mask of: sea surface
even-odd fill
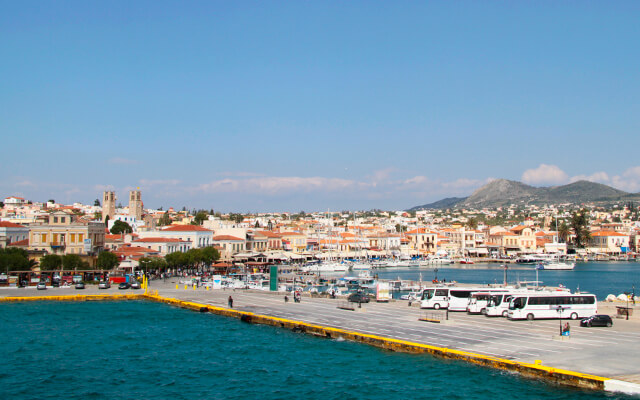
[[[537,280],[535,265],[527,265],[509,264],[507,270],[507,281],[512,284],[521,281],[542,281],[541,285],[554,286],[563,285],[573,291],[579,290],[595,294],[599,300],[603,300],[610,294],[619,295],[625,292],[635,292],[636,296],[640,296],[640,262],[611,262],[605,263],[590,262],[586,263],[577,263],[574,270],[565,271],[541,270],[537,271]],[[435,267],[391,268],[374,270],[371,274],[378,274],[379,278],[390,279],[398,278],[419,281],[421,274],[426,286],[436,277],[441,280],[483,284],[503,283],[505,269],[498,264],[483,264],[479,263],[471,265],[453,265],[438,267],[436,272]]]
[[[35,302],[0,305],[0,399],[300,399],[338,400],[353,399],[379,400],[410,399],[600,399],[628,398],[621,395],[563,387],[457,361],[448,361],[430,356],[396,353],[354,342],[319,338],[274,327],[247,324],[235,319],[180,309],[157,303],[132,301],[124,302]]]

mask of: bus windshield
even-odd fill
[[[520,297],[516,297],[518,298],[513,298],[510,303],[509,308],[511,310],[523,308],[525,306],[526,298]]]
[[[422,300],[427,300],[432,298],[434,294],[435,290],[436,289],[426,289],[425,291],[424,289],[422,296]]]
[[[501,304],[502,300],[504,295],[494,295],[490,297],[487,304],[490,308],[492,306],[497,306]]]

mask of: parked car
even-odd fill
[[[52,287],[60,287],[60,280],[53,280],[52,283]]]
[[[44,282],[39,282],[37,285],[37,290],[46,290],[46,283]]]
[[[119,284],[118,289],[122,290],[127,289],[131,288],[130,287],[129,283],[125,282],[123,282]]]
[[[85,289],[85,286],[84,282],[77,282],[75,285],[75,289]]]
[[[98,286],[99,289],[107,289],[111,287],[110,282],[108,281],[101,281]]]
[[[613,324],[612,318],[608,315],[593,315],[589,317],[583,318],[580,322],[580,326],[585,327],[594,327],[598,326],[607,327],[611,327]]]
[[[141,284],[138,282],[137,281],[133,281],[130,285],[131,289],[141,289]]]
[[[357,292],[349,295],[347,299],[349,302],[358,303],[367,303],[371,302],[369,296],[365,293],[361,292]]]

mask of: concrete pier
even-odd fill
[[[323,336],[344,338],[398,351],[425,352],[441,357],[459,359],[491,367],[514,371],[526,376],[546,379],[560,384],[636,394],[640,394],[640,366],[636,363],[640,352],[640,320],[635,314],[629,319],[614,319],[614,328],[581,328],[578,321],[570,321],[571,333],[570,339],[559,340],[559,320],[517,321],[451,312],[446,323],[431,323],[420,320],[425,312],[416,307],[409,307],[405,301],[363,304],[359,313],[339,306],[345,299],[336,299],[304,297],[300,303],[284,302],[284,295],[268,292],[237,290],[211,290],[176,287],[176,281],[159,282],[154,280],[149,287],[154,296],[140,296],[143,292],[113,288],[105,290],[89,287],[83,291],[66,288],[58,288],[39,291],[32,289],[0,289],[0,301],[12,301],[11,297],[24,297],[55,296],[49,300],[80,299],[77,295],[87,296],[86,300],[108,299],[108,297],[94,295],[130,295],[122,299],[146,298],[200,311],[205,311],[238,318],[247,322],[267,324]],[[615,316],[615,304],[601,303],[598,312]],[[228,309],[228,296],[234,297],[233,309]]]

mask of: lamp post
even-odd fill
[[[556,306],[556,311],[558,312],[559,316],[559,329],[560,335],[561,337],[563,333],[562,322],[562,313],[564,309],[562,306]]]
[[[628,292],[624,292],[625,296],[626,294],[626,320],[630,319],[629,318],[629,298],[632,293],[627,291]]]
[[[503,265],[504,269],[504,285],[506,288],[507,284],[507,275],[508,265],[506,264]]]

